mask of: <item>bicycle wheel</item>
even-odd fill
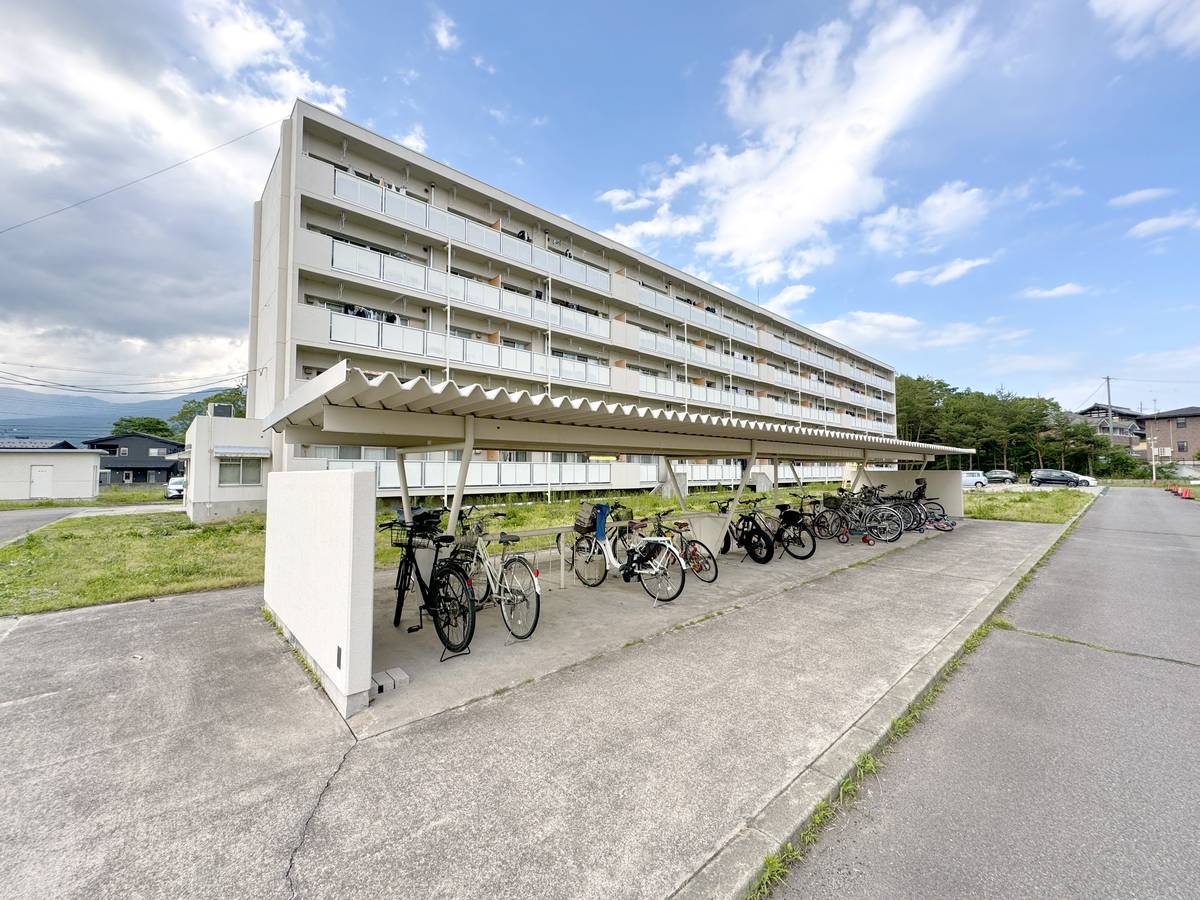
[[[720,552],[723,555],[727,554],[730,550],[732,546],[732,539],[729,531],[727,528],[724,534]]]
[[[869,535],[877,540],[890,543],[897,541],[903,532],[902,521],[898,513],[888,507],[876,507],[868,512],[864,519],[864,524]]]
[[[901,503],[891,507],[900,515],[902,522],[902,526],[905,531],[910,531],[916,528],[915,521],[916,517],[909,503]]]
[[[573,570],[581,582],[587,586],[594,587],[599,586],[605,579],[608,573],[607,561],[601,543],[594,535],[583,535],[575,542],[573,550]]]
[[[757,525],[751,525],[744,534],[742,546],[747,552],[751,559],[760,564],[766,564],[774,557],[773,539]]]
[[[942,519],[946,518],[946,513],[942,503],[935,501],[925,501],[924,506],[930,519]]]
[[[499,584],[498,599],[503,621],[514,638],[524,640],[531,636],[538,623],[540,612],[540,588],[531,566],[523,557],[511,557],[503,565]]]
[[[410,557],[404,556],[398,566],[395,588],[397,598],[393,621],[394,627],[399,627],[403,609],[404,600],[412,581],[411,562]]]
[[[473,555],[469,558],[458,560],[464,567],[468,573],[469,580],[477,609],[487,602],[491,595],[491,587],[484,562],[478,557]]]
[[[834,510],[826,509],[819,512],[813,521],[813,531],[819,539],[830,539],[836,537],[844,528],[840,514]]]
[[[709,548],[697,539],[687,539],[685,546],[683,556],[689,570],[698,578],[705,583],[712,583],[716,581],[718,576],[718,566],[717,561]]]
[[[448,562],[439,565],[433,576],[431,588],[433,604],[427,604],[437,635],[446,649],[452,653],[459,653],[467,649],[473,637],[476,620],[476,613],[473,596],[465,571],[458,563]]]
[[[647,547],[639,567],[648,571],[639,572],[639,580],[646,592],[658,602],[670,602],[677,598],[684,588],[685,580],[685,570],[676,552],[671,548],[661,543]]]
[[[782,548],[792,557],[799,560],[809,559],[814,553],[816,546],[816,536],[806,522],[785,526],[781,533]]]

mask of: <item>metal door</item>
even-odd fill
[[[53,497],[53,465],[30,465],[30,499],[49,499]]]

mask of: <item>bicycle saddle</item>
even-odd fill
[[[456,539],[455,535],[445,534],[440,534],[432,537],[432,541],[436,544],[443,546],[454,543]]]
[[[775,508],[780,511],[786,511],[790,509],[792,505],[786,503],[775,504]]]
[[[501,532],[501,533],[498,539],[500,543],[506,545],[518,542],[521,538],[517,535]]]
[[[680,520],[672,523],[674,527],[682,529],[688,527],[688,522],[685,520]]]

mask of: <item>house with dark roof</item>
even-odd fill
[[[1086,424],[1096,433],[1109,438],[1111,442],[1131,451],[1145,439],[1145,433],[1140,421],[1140,413],[1133,409],[1101,403],[1096,403],[1074,414],[1074,418]]]
[[[88,448],[105,451],[109,454],[101,459],[100,484],[163,484],[173,476],[182,474],[182,462],[167,458],[185,448],[183,443],[159,436],[136,432],[128,432],[83,441]]]
[[[1188,462],[1196,460],[1200,445],[1200,406],[1190,406],[1143,415],[1139,419],[1144,430],[1148,454],[1151,446],[1158,462]]]
[[[71,450],[78,449],[70,442],[65,440],[19,437],[0,437],[0,450]]]

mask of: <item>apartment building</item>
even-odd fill
[[[260,202],[255,203],[247,417],[263,417],[293,391],[342,359],[367,371],[593,399],[886,436],[895,435],[894,372],[889,366],[743,299],[299,100],[281,129],[281,144]],[[472,490],[625,485],[608,463],[638,466],[637,482],[654,484],[658,474],[653,457],[593,461],[582,451],[546,459],[519,451],[493,452],[473,460],[469,485]],[[277,469],[375,466],[382,493],[398,487],[393,455],[383,447],[285,446],[277,436],[273,450]],[[444,486],[448,461],[440,456],[408,462],[409,484],[418,489]],[[737,467],[722,461],[696,461],[684,469],[692,483],[736,479]],[[806,466],[802,477],[841,476],[841,466]]]
[[[1145,433],[1145,444],[1140,447],[1143,457],[1148,459],[1152,448],[1158,462],[1190,463],[1198,460],[1196,455],[1200,448],[1200,405],[1140,415],[1139,422]]]

